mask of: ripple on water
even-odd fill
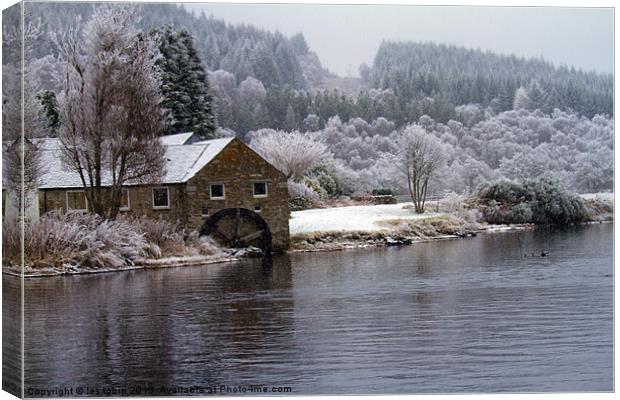
[[[242,384],[291,385],[297,394],[340,393],[380,393],[612,391],[613,246],[611,225],[599,225],[554,232],[512,232],[396,248],[295,255],[275,258],[272,270],[264,270],[254,261],[232,264],[32,280],[26,281],[26,386],[167,384],[172,385]],[[542,249],[551,253],[546,259],[522,256]],[[17,289],[4,277],[5,299]]]

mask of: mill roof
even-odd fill
[[[207,140],[191,144],[186,144],[192,133],[175,135],[170,135],[161,139],[165,147],[165,156],[166,160],[165,173],[161,183],[165,184],[180,183],[186,182],[216,157],[234,138],[231,137]],[[35,140],[36,145],[40,147],[43,172],[40,181],[39,189],[61,188],[72,188],[83,187],[79,175],[64,164],[62,160],[59,140],[55,138],[45,138]],[[103,187],[111,184],[111,175],[107,173],[102,175]],[[139,183],[135,181],[134,185]]]

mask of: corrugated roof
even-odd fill
[[[191,178],[221,152],[226,145],[235,138],[221,138],[188,145],[166,145],[166,171],[162,183],[166,184],[187,182]],[[42,163],[44,170],[40,180],[40,189],[83,187],[78,174],[65,166],[61,159],[58,139],[52,138],[47,138],[36,142],[42,147]],[[102,176],[103,186],[111,185],[111,174],[107,173]]]

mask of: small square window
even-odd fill
[[[213,199],[224,199],[225,197],[225,192],[224,185],[222,184],[211,184],[210,187],[210,198]]]
[[[260,205],[256,205],[255,207],[254,205],[254,212],[259,213],[262,211],[262,207]]]
[[[67,191],[66,196],[67,210],[87,210],[87,202],[86,197],[84,191],[80,190],[81,191]]]
[[[159,188],[153,188],[153,208],[169,208],[169,191],[167,187],[163,187]]]
[[[254,197],[267,197],[267,183],[265,182],[256,182],[254,183],[253,184],[253,191]]]
[[[201,215],[204,216],[209,216],[209,209],[205,207],[206,208],[202,208]]]
[[[130,209],[129,189],[122,189],[121,203],[120,208],[121,211],[126,211]]]

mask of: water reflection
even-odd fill
[[[552,232],[543,231],[500,233],[470,239],[420,244],[409,247],[274,257],[271,267],[253,259],[242,263],[31,280],[26,284],[26,386],[79,385],[126,387],[139,384],[178,385],[291,385],[297,394],[326,393],[387,393],[612,390],[612,324],[613,266],[612,225],[603,225]],[[550,257],[524,258],[523,253],[549,249]],[[16,290],[4,284],[6,298]]]
[[[21,296],[21,283],[18,277],[3,274],[2,323],[2,389],[16,396],[21,397],[22,346],[21,339],[22,327]]]

